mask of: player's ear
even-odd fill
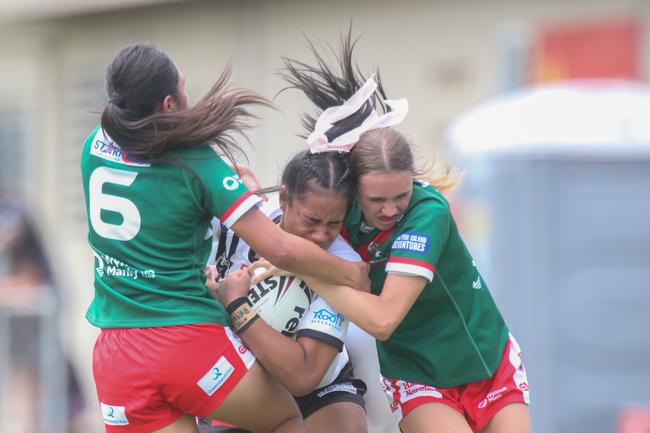
[[[285,185],[281,185],[279,195],[279,201],[280,207],[283,212],[285,212],[289,204],[289,193],[287,188]]]
[[[176,111],[178,105],[175,97],[171,95],[167,95],[163,100],[162,105],[162,111],[165,113]]]

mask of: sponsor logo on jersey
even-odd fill
[[[234,371],[234,368],[226,358],[223,355],[202,378],[197,383],[202,390],[208,395],[211,396],[221,387]]]
[[[107,254],[98,254],[97,252],[93,252],[97,263],[95,270],[96,274],[99,278],[103,278],[104,276],[130,278],[134,280],[140,278],[150,279],[157,278],[154,269],[143,270],[133,267]]]
[[[150,164],[136,161],[129,157],[124,153],[119,145],[102,130],[100,129],[96,135],[94,141],[91,146],[90,153],[95,156],[114,162],[132,166],[148,167]]]
[[[342,315],[328,310],[329,309],[323,308],[313,313],[314,322],[319,324],[334,328],[338,331],[340,331],[344,318]]]
[[[413,252],[426,254],[429,249],[430,240],[429,236],[415,233],[403,233],[396,239],[392,245],[392,250],[398,252]]]
[[[478,275],[476,280],[472,282],[472,287],[477,290],[479,290],[483,287],[482,286],[480,279],[480,275],[479,277]]]
[[[223,179],[223,185],[226,190],[230,190],[231,191],[237,189],[242,183],[242,181],[238,175],[234,175],[232,176],[228,176]]]
[[[116,406],[110,405],[100,402],[101,409],[104,422],[107,425],[119,426],[124,425],[128,425],[129,423],[125,413],[125,406]]]

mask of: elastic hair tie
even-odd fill
[[[109,98],[109,102],[115,105],[120,108],[125,108],[125,101],[121,96],[116,93],[113,93]]]

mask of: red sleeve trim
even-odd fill
[[[404,264],[422,267],[434,273],[437,271],[434,265],[430,263],[425,261],[391,256],[388,261],[388,263]]]
[[[252,192],[248,191],[237,199],[223,214],[220,219],[222,221],[226,221],[238,208],[243,202],[251,196],[253,195]]]

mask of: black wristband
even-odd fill
[[[238,334],[240,334],[247,330],[259,317],[260,316],[256,314],[255,316],[250,319],[242,326],[237,330]]]
[[[229,315],[232,315],[233,312],[242,305],[246,304],[251,305],[250,302],[247,297],[239,297],[234,300],[229,304],[226,306],[226,310]]]
[[[231,325],[235,332],[241,333],[247,329],[247,328],[259,317],[246,297],[240,297],[231,302],[226,308],[230,316]]]

